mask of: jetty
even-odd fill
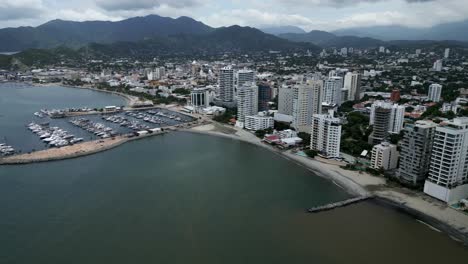
[[[353,198],[346,200],[342,201],[328,204],[323,206],[313,207],[308,209],[307,212],[312,213],[317,213],[319,212],[331,210],[336,208],[343,207],[360,202],[372,198],[371,196],[363,196],[359,197]]]

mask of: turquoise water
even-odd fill
[[[368,202],[318,214],[305,214],[305,208],[348,198],[348,194],[331,183],[277,155],[259,147],[228,139],[181,132],[173,133],[133,142],[100,154],[64,161],[16,166],[0,166],[0,263],[413,263],[461,263],[468,258],[468,250],[444,234],[436,232],[412,218],[397,211]],[[41,104],[47,105],[50,97],[44,97]],[[4,131],[5,123],[0,122],[0,131]],[[39,106],[41,101],[33,100]]]

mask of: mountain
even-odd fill
[[[314,30],[310,32],[303,34],[295,34],[291,33],[285,34],[280,34],[279,36],[288,40],[298,42],[309,42],[324,48],[335,47],[344,47],[365,48],[369,48],[376,47],[383,44],[383,41],[376,39],[364,37],[348,36],[338,36],[334,34],[324,31]]]
[[[192,35],[206,34],[213,31],[214,29],[200,22],[187,17],[180,17],[176,19],[154,15],[142,17],[137,17],[115,22],[103,21],[91,21],[79,22],[59,20],[53,20],[37,27],[25,27],[0,29],[0,52],[13,51],[19,51],[32,48],[51,48],[63,45],[74,47],[80,47],[89,43],[111,43],[119,41],[138,41],[159,36],[166,36],[174,34],[194,34]]]
[[[265,33],[255,28],[235,26],[213,29],[211,32],[203,34],[182,34],[163,36],[159,36],[138,41],[122,41],[110,43],[91,43],[78,49],[72,49],[66,46],[62,46],[50,49],[29,49],[10,56],[0,55],[0,68],[5,69],[10,69],[13,67],[20,67],[52,65],[63,62],[73,64],[86,61],[90,59],[99,59],[128,57],[146,59],[151,59],[156,56],[160,56],[169,55],[173,56],[182,55],[196,55],[225,53],[227,52],[234,53],[267,52],[271,50],[280,51],[288,51],[292,52],[309,50],[317,53],[321,49],[312,43],[305,43],[293,42]]]
[[[302,29],[302,28],[295,26],[279,26],[275,27],[268,27],[260,28],[261,31],[268,34],[277,35],[291,33],[302,34],[307,32]]]
[[[129,56],[140,57],[171,54],[183,54],[187,55],[196,53],[213,54],[223,52],[257,52],[273,50],[282,51],[303,51],[307,50],[316,51],[320,50],[320,48],[310,43],[298,43],[289,41],[263,32],[257,29],[249,27],[231,26],[216,29],[209,33],[201,35],[193,35],[183,34],[160,37],[153,38],[138,42],[118,42],[110,44],[93,44],[89,45],[89,52],[98,57],[124,57]]]
[[[362,27],[336,30],[333,33],[339,36],[350,35],[362,37],[369,37],[384,40],[435,40],[440,41],[445,40],[468,41],[468,34],[466,34],[468,26],[468,20],[465,21],[448,23],[438,25],[428,28],[413,28],[401,26],[384,26]]]

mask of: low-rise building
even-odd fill
[[[399,154],[396,145],[391,144],[387,142],[382,142],[382,143],[373,147],[372,152],[370,168],[378,170],[381,169],[385,170],[389,170],[397,168]]]
[[[252,116],[246,116],[245,119],[245,127],[247,130],[251,130],[255,131],[259,130],[263,130],[274,127],[274,122],[273,117],[268,116],[254,115]]]

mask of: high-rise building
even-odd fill
[[[147,79],[150,81],[156,80],[160,80],[160,79],[164,78],[165,74],[165,68],[163,67],[158,67],[148,73],[147,75]]]
[[[404,134],[403,138],[400,142],[400,156],[399,173],[398,177],[401,182],[415,186],[422,186],[428,174],[432,147],[434,136],[437,124],[431,121],[426,120],[417,121],[415,124],[407,124],[404,129]]]
[[[346,56],[348,52],[348,50],[345,46],[344,48],[341,48],[340,54],[344,56]]]
[[[349,72],[345,75],[344,82],[344,88],[348,90],[349,91],[348,100],[353,101],[355,101],[360,100],[361,88],[361,74],[359,73],[353,73]]]
[[[379,48],[379,52],[381,53],[385,53],[386,50],[384,46],[380,46]]]
[[[442,60],[438,60],[434,63],[433,68],[433,70],[438,72],[442,71],[443,66],[443,62]]]
[[[293,112],[293,88],[289,86],[282,86],[277,90],[279,90],[278,95],[278,112],[281,114],[288,115],[292,116]]]
[[[450,48],[446,48],[444,52],[444,58],[447,59],[449,58],[450,54]]]
[[[440,102],[441,95],[442,89],[442,85],[438,84],[432,84],[429,86],[428,99],[429,101],[438,102]]]
[[[219,79],[219,95],[220,99],[224,102],[233,102],[234,100],[234,71],[231,66],[228,66],[221,69],[220,68]]]
[[[238,88],[237,105],[237,121],[236,125],[240,127],[244,127],[245,121],[246,116],[252,116],[258,114],[258,87],[255,83],[251,82],[252,83],[245,83]]]
[[[340,155],[341,129],[341,123],[340,119],[333,116],[333,111],[331,111],[327,114],[314,114],[312,119],[311,132],[311,142],[310,149],[315,150],[319,152],[328,158],[338,158]]]
[[[375,145],[380,143],[386,140],[390,133],[397,134],[402,130],[404,122],[405,107],[397,104],[393,104],[389,102],[380,101],[376,101],[371,107],[370,120],[370,125],[373,125],[373,131],[369,138],[369,144]]]
[[[312,120],[313,114],[321,114],[321,104],[323,100],[323,81],[315,81],[307,80],[300,84],[293,86],[293,121],[292,126],[299,132],[309,132]]]
[[[269,103],[272,99],[272,90],[269,84],[265,83],[262,83],[258,85],[258,97],[259,95],[258,102],[258,110],[261,111],[265,111],[269,110]]]
[[[391,113],[391,109],[382,107],[374,107],[376,108],[372,111],[373,115],[371,117],[371,125],[373,125],[373,130],[370,136],[369,135],[368,143],[372,145],[376,145],[386,140],[389,134],[388,131],[390,121]]]
[[[429,175],[425,182],[424,188],[424,192],[429,195],[448,203],[452,203],[468,197],[468,117],[462,117],[441,124],[436,129],[433,144],[430,164]]]
[[[241,87],[242,86],[246,83],[250,83],[255,82],[255,72],[251,70],[245,69],[241,70],[240,69],[237,73],[237,87]]]
[[[211,93],[210,89],[206,88],[196,88],[191,91],[191,105],[194,107],[209,107],[212,98],[210,97]]]
[[[341,91],[343,87],[343,78],[341,77],[331,77],[324,81],[324,91],[323,102],[324,102],[330,105],[341,105]]]
[[[399,155],[396,144],[395,146],[387,142],[382,142],[382,143],[374,146],[372,150],[370,168],[377,169],[389,170],[397,168],[398,164],[398,159]]]

